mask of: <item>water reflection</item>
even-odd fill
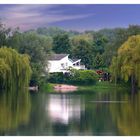
[[[63,124],[67,124],[71,121],[69,120],[76,120],[80,121],[81,113],[84,112],[85,108],[85,104],[83,99],[82,99],[80,95],[76,95],[60,94],[50,94],[48,98],[48,102],[46,106],[46,111],[47,109],[51,122],[57,123],[55,122],[58,122]]]
[[[114,123],[116,123],[118,130],[120,135],[125,135],[129,136],[130,135],[137,136],[135,135],[139,136],[140,134],[140,92],[136,94],[131,96],[125,96],[125,99],[129,101],[128,102],[127,104],[121,104],[117,105],[115,104],[111,106],[110,107],[110,112],[112,113],[112,117],[114,121]]]
[[[6,135],[6,132],[13,131],[17,129],[19,125],[23,125],[28,123],[29,119],[30,109],[31,109],[30,98],[29,93],[28,95],[27,91],[21,91],[17,92],[13,91],[6,91],[8,92],[1,93],[0,96],[0,134],[2,135]]]
[[[140,92],[132,96],[129,92],[125,91],[111,90],[113,91],[105,90],[103,91],[78,91],[71,93],[66,94],[62,93],[42,93],[30,94],[26,93],[22,93],[14,94],[16,93],[2,94],[0,96],[0,135],[55,135],[94,135],[98,136],[103,135],[140,135]]]

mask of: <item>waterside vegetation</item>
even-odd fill
[[[81,33],[73,31],[66,31],[62,29],[58,28],[41,28],[30,30],[25,32],[21,32],[19,28],[15,29],[11,29],[7,28],[4,24],[0,23],[0,83],[0,87],[1,89],[10,87],[12,82],[12,88],[15,84],[16,89],[22,85],[23,87],[40,85],[38,87],[42,86],[49,81],[49,82],[62,83],[82,85],[94,85],[99,86],[96,84],[101,77],[94,71],[101,70],[110,73],[111,77],[111,82],[113,83],[121,84],[126,82],[129,86],[131,84],[132,89],[137,89],[140,85],[140,73],[139,75],[140,60],[139,56],[140,52],[140,25],[131,25],[127,28],[104,29],[97,31],[86,31]],[[81,63],[85,64],[87,70],[83,71],[79,70],[80,71],[71,70],[71,75],[62,75],[57,77],[51,75],[47,73],[46,68],[48,64],[48,57],[54,53],[69,53],[71,58],[81,59]],[[109,83],[111,87],[113,85]]]
[[[18,88],[28,87],[30,80],[31,74],[30,59],[28,55],[24,54],[20,54],[15,50],[11,48],[3,47],[1,48],[0,49],[0,89],[15,89],[15,87]]]

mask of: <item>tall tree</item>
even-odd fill
[[[136,85],[139,87],[140,87],[140,71],[139,73],[140,65],[140,35],[135,35],[137,36],[133,36],[129,37],[129,38],[118,50],[118,56],[115,58],[116,60],[112,62],[111,68],[114,69],[115,69],[119,72],[117,73],[120,74],[121,78],[125,80],[127,82],[130,78],[131,80],[132,91],[133,93]],[[119,62],[119,68],[118,66],[117,62],[118,64]],[[115,61],[115,65],[114,63]],[[115,72],[114,74],[116,74]]]
[[[10,35],[7,39],[7,46],[9,46],[17,50],[18,52],[20,49],[21,44],[23,37],[23,33],[21,33],[19,28],[17,28],[11,31],[11,37]]]
[[[29,32],[23,33],[15,32],[11,38],[9,39],[12,47],[13,48],[17,49],[20,53],[24,54],[25,53],[29,55],[31,59],[31,65],[33,73],[32,72],[31,84],[33,85],[40,84],[41,79],[41,75],[47,74],[45,69],[47,65],[47,59],[51,52],[52,46],[52,42],[51,38],[47,37],[43,35],[39,35],[34,32]]]
[[[78,45],[73,48],[72,52],[72,56],[76,58],[81,59],[81,61],[84,65],[85,63],[86,68],[90,69],[92,66],[93,58],[93,54],[92,47],[90,43],[88,41],[84,40],[80,39],[82,40],[79,40]]]
[[[24,54],[22,55],[18,53],[18,52],[13,49],[4,47],[0,48],[0,89],[23,88],[28,87],[29,82],[30,80],[31,74],[31,70],[29,56]]]
[[[103,54],[104,52],[105,46],[108,41],[106,37],[103,35],[97,32],[98,33],[94,33],[93,38],[93,44],[94,52],[96,53]]]
[[[97,53],[97,54],[93,60],[93,68],[100,69],[98,68],[103,68],[104,64],[103,56],[101,54]]]
[[[53,37],[53,51],[56,53],[69,53],[71,49],[71,46],[68,34],[59,34]]]

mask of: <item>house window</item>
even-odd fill
[[[63,64],[62,62],[61,67],[64,68],[64,63]]]
[[[66,63],[66,66],[68,66],[68,63]]]

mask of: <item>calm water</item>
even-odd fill
[[[140,135],[140,92],[132,96],[129,92],[121,91],[117,91],[112,91],[79,91],[68,93],[26,93],[22,92],[18,93],[10,93],[5,93],[0,95],[0,135],[49,135],[54,136],[63,135],[94,135],[98,136],[122,135]]]

